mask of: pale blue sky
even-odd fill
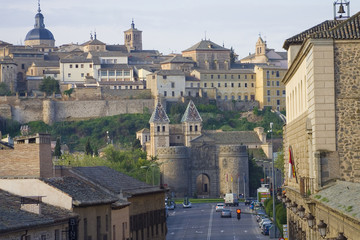
[[[156,49],[165,54],[173,52],[179,53],[205,38],[205,32],[208,39],[220,45],[224,44],[228,48],[233,47],[240,58],[247,56],[249,52],[253,53],[256,41],[260,33],[270,48],[274,48],[278,51],[286,51],[281,47],[286,39],[326,20],[333,19],[333,0],[304,1],[300,0],[251,0],[247,1],[239,0],[195,0],[134,0],[130,1],[116,0],[103,0],[99,1],[87,0],[41,0],[41,8],[44,15],[46,28],[52,32],[55,38],[57,46],[68,43],[82,43],[90,39],[90,31],[96,30],[98,39],[108,44],[123,44],[123,31],[129,29],[133,17],[137,28],[143,31],[143,49]],[[37,0],[16,0],[10,1],[0,0],[2,8],[0,16],[0,40],[16,44],[23,43],[26,33],[33,28],[35,15],[37,11]],[[360,1],[353,0],[350,4],[350,11],[352,15],[360,11]]]

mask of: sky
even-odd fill
[[[260,34],[267,42],[267,46],[278,51],[285,51],[282,47],[285,40],[324,21],[333,19],[333,0],[317,0],[313,1],[295,0],[221,0],[133,0],[129,1],[119,0],[41,0],[41,8],[46,28],[52,32],[56,41],[56,46],[69,43],[77,43],[81,44],[90,39],[90,32],[96,31],[97,39],[107,44],[124,44],[124,37],[123,32],[129,29],[133,18],[137,29],[142,31],[143,43],[143,49],[150,50],[157,50],[163,54],[178,53],[189,48],[205,38],[225,47],[234,49],[240,59],[255,51],[255,44]],[[38,0],[0,0],[2,10],[0,16],[0,40],[14,44],[23,44],[26,35],[34,26],[34,18],[37,11]],[[360,1],[353,0],[350,4],[350,15],[357,13],[360,9]]]

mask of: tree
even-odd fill
[[[48,76],[49,77],[44,77],[44,78],[41,83],[39,89],[40,87],[40,91],[44,92],[48,95],[50,95],[55,92],[56,93],[60,93],[60,91],[59,82],[52,77]]]
[[[231,65],[233,63],[235,63],[236,59],[237,61],[238,56],[235,52],[233,48],[231,46],[230,53],[230,61]]]
[[[263,172],[261,167],[257,166],[257,165],[254,158],[253,159],[252,155],[251,153],[248,160],[249,166],[249,187],[250,195],[255,197],[257,189],[261,186],[261,178],[263,178]]]
[[[72,94],[74,89],[72,87],[71,89],[65,90],[64,93],[66,95],[69,97],[71,97],[71,93]]]
[[[61,139],[57,138],[55,147],[54,156],[59,157],[61,156],[61,147],[60,140]]]
[[[2,82],[0,84],[0,96],[7,96],[11,95],[11,92],[9,87],[6,83]]]
[[[132,145],[132,149],[134,150],[137,149],[141,149],[142,147],[141,143],[139,139],[135,139]]]
[[[85,147],[85,154],[87,155],[91,155],[92,156],[93,155],[93,151],[91,145],[90,144],[90,140],[88,137]]]
[[[284,150],[282,149],[278,154],[276,158],[274,163],[275,167],[276,168],[281,170],[283,176],[284,178]]]

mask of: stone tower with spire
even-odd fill
[[[170,147],[169,126],[170,121],[167,115],[165,110],[160,102],[158,102],[156,107],[152,114],[152,115],[149,121],[150,125],[150,152],[148,152],[149,157],[150,156],[156,156],[157,154],[157,148],[166,147]]]
[[[262,57],[266,58],[266,41],[263,40],[261,36],[260,35],[256,43],[255,56],[257,57],[264,56]]]
[[[124,44],[127,48],[129,52],[132,50],[142,50],[142,31],[139,30],[135,28],[135,25],[133,20],[132,19],[131,28],[126,31],[124,31]]]
[[[201,135],[202,127],[202,119],[195,105],[191,99],[190,101],[183,116],[181,121],[182,123],[183,130],[184,136],[184,145],[188,147],[191,146],[190,141],[195,138]]]
[[[41,12],[40,4],[40,0],[39,0],[38,5],[38,12],[35,16],[35,24],[33,29],[28,32],[25,38],[25,45],[28,46],[35,46],[54,47],[55,45],[55,40],[53,34],[47,29],[45,27],[43,14]]]

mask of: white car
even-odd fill
[[[223,203],[218,203],[216,206],[216,212],[221,212],[222,210],[223,208],[224,210],[225,204]]]
[[[183,206],[183,208],[191,208],[191,203],[189,200],[186,204],[184,201]]]

